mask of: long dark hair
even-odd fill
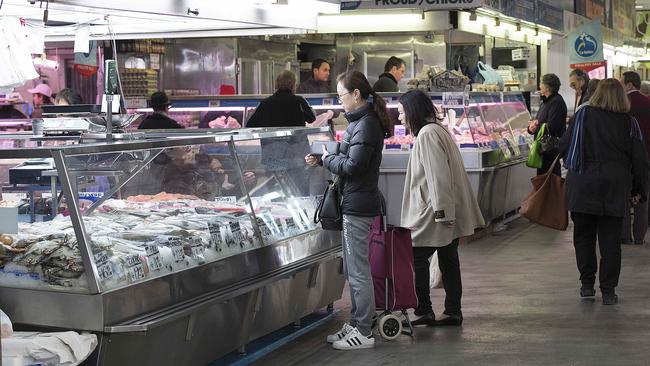
[[[441,119],[429,96],[422,91],[417,89],[413,89],[403,94],[399,99],[399,103],[402,104],[406,118],[407,126],[416,137],[423,126],[433,122],[430,117],[434,117],[434,121],[440,121]]]
[[[358,71],[350,71],[340,74],[337,78],[337,82],[341,82],[346,89],[351,92],[357,89],[360,93],[362,98],[367,100],[371,94],[373,98],[372,104],[373,110],[379,118],[384,130],[385,137],[390,137],[393,133],[393,123],[386,109],[386,103],[384,99],[375,92],[373,90],[364,74]]]

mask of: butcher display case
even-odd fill
[[[529,179],[534,174],[533,170],[526,167],[525,162],[533,137],[527,133],[527,124],[531,117],[522,94],[515,92],[491,93],[471,93],[429,93],[442,118],[441,122],[447,129],[458,146],[473,189],[486,222],[503,217],[519,208],[521,200],[530,189]],[[389,200],[387,209],[389,223],[398,224],[400,219],[401,199],[404,186],[404,176],[414,138],[406,133],[404,126],[396,125],[395,136],[386,140],[380,174],[380,187]],[[391,202],[391,197],[397,197]]]
[[[222,132],[198,131],[183,133],[122,136],[123,140],[64,146],[38,146],[29,138],[17,148],[0,150],[0,159],[21,163],[51,161],[52,168],[41,173],[51,178],[53,196],[58,196],[56,215],[52,220],[32,223],[17,221],[14,198],[3,197],[0,210],[3,217],[0,258],[0,306],[18,327],[57,328],[91,331],[100,335],[100,346],[92,361],[98,364],[154,364],[158,365],[205,364],[268,333],[332,303],[341,296],[344,280],[340,268],[340,233],[320,230],[313,222],[314,210],[328,178],[323,168],[306,167],[303,158],[314,140],[333,140],[328,128],[306,128],[298,129],[244,129]],[[173,356],[140,351],[153,348],[162,349],[168,346],[175,350]]]

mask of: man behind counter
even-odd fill
[[[312,77],[301,83],[297,89],[297,93],[302,94],[307,94],[330,93],[329,79],[330,75],[330,65],[326,60],[319,58],[312,61]]]
[[[373,90],[376,92],[399,92],[398,84],[405,74],[405,67],[406,69],[405,61],[392,55],[387,61],[384,68],[384,73],[380,75],[378,80],[373,86]]]
[[[153,109],[153,113],[145,118],[139,126],[138,129],[174,129],[185,128],[174,120],[168,117],[168,115],[171,104],[166,93],[158,91],[160,92],[154,92],[151,96],[150,104]]]

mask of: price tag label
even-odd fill
[[[215,202],[220,203],[232,204],[236,204],[237,200],[236,196],[224,196],[222,197],[217,197],[215,198]]]
[[[270,229],[266,224],[266,223],[261,217],[257,217],[257,219],[256,220],[262,236],[269,237],[273,234],[272,233]]]
[[[205,248],[202,243],[200,238],[196,237],[191,237],[187,240],[189,240],[191,244],[191,257],[195,259],[199,259],[198,258],[203,256],[205,249]]]
[[[128,269],[128,278],[130,282],[135,282],[141,280],[145,278],[144,266],[142,264],[138,264]]]
[[[230,230],[232,234],[233,244],[234,245],[239,245],[243,247],[245,244],[245,238],[242,231],[241,226],[239,222],[233,222],[231,223],[230,224]]]
[[[127,267],[127,274],[129,282],[135,282],[144,279],[145,277],[144,267],[141,258],[136,254],[130,255],[125,258],[125,263]]]
[[[163,268],[163,264],[162,259],[159,253],[158,245],[152,244],[154,245],[145,245],[145,249],[148,259],[149,267],[153,270],[157,271]]]
[[[112,267],[110,263],[105,263],[103,264],[98,266],[97,268],[99,276],[99,278],[103,281],[105,281],[113,277],[114,273]]]
[[[95,263],[98,265],[103,264],[107,263],[109,259],[108,253],[105,251],[100,251],[94,255],[95,259]]]
[[[172,251],[172,255],[174,259],[176,262],[180,262],[184,260],[185,259],[185,255],[184,253],[182,244],[178,238],[172,238],[169,240],[169,244]]]
[[[210,235],[210,247],[214,246],[217,252],[218,251],[222,251],[222,247],[224,243],[222,238],[221,231],[219,224],[215,222],[211,222],[209,223],[208,224],[208,228]]]

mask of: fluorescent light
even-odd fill
[[[635,8],[638,9],[642,9],[645,7],[642,5],[636,5]]]

